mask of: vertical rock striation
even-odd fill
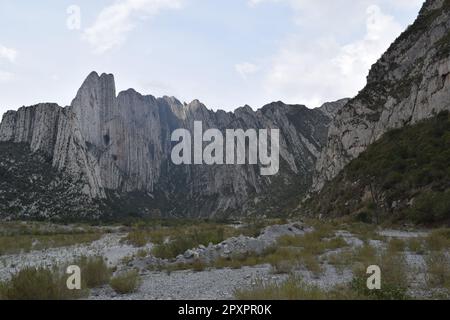
[[[172,97],[156,98],[150,95],[144,96],[132,89],[116,94],[113,75],[92,72],[83,83],[71,105],[63,108],[53,104],[41,104],[5,113],[0,128],[0,142],[28,145],[32,153],[45,154],[56,171],[62,173],[76,185],[80,192],[93,202],[100,201],[105,214],[154,214],[170,216],[214,216],[228,214],[240,215],[254,212],[262,214],[280,210],[286,205],[279,197],[284,197],[294,205],[311,184],[314,165],[326,140],[329,124],[334,113],[345,104],[346,100],[328,104],[320,109],[311,110],[301,105],[286,105],[281,102],[272,103],[257,111],[246,106],[231,112],[209,110],[198,99],[186,105]],[[280,129],[280,150],[281,168],[278,175],[271,177],[261,177],[258,165],[189,165],[175,166],[170,159],[172,149],[171,134],[175,129],[184,128],[193,131],[194,121],[201,121],[205,130],[215,127],[223,132],[227,129]]]

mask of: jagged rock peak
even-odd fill
[[[176,97],[170,96],[164,96],[161,98],[158,99],[166,102],[170,105],[179,106],[183,106],[183,105]]]
[[[324,103],[321,107],[317,108],[317,109],[321,111],[326,115],[331,118],[334,118],[336,115],[342,108],[345,104],[347,104],[350,99],[346,98],[338,100],[337,101]]]
[[[96,71],[92,71],[86,78],[81,86],[75,99],[80,96],[83,92],[88,91],[96,90],[100,89],[112,91],[115,97],[115,89],[116,91],[114,75],[112,74],[102,73],[100,76]]]
[[[305,192],[311,180],[315,161],[326,140],[330,119],[320,111],[308,109],[304,106],[287,105],[279,101],[266,106],[266,111],[255,111],[248,106],[241,107],[234,112],[212,111],[197,99],[184,105],[174,97],[155,98],[149,95],[144,96],[132,89],[120,92],[117,96],[113,75],[92,72],[83,83],[71,105],[65,109],[56,105],[22,108],[18,111],[7,113],[0,125],[0,143],[26,143],[32,153],[43,152],[55,170],[74,181],[72,194],[85,203],[87,199],[102,202],[102,214],[122,214],[131,210],[140,214],[148,214],[160,210],[167,214],[202,216],[213,216],[232,211],[239,215],[250,212],[260,205],[268,212],[270,206],[279,206],[278,195],[290,188],[293,194]],[[193,131],[194,121],[202,121],[205,128],[263,129],[280,128],[280,157],[283,165],[277,177],[261,177],[259,167],[252,165],[244,166],[174,166],[170,159],[173,145],[170,134],[175,130],[181,128]],[[24,202],[23,211],[31,209]],[[262,206],[263,201],[269,206]],[[133,202],[134,196],[139,198]]]
[[[238,108],[233,112],[236,114],[241,112],[250,113],[254,113],[254,111],[249,105],[245,105],[243,106]]]
[[[207,108],[202,102],[197,99],[194,100],[186,106],[187,108],[188,109],[192,111],[203,110],[207,110]]]

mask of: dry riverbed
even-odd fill
[[[132,242],[131,231],[126,232],[121,228],[109,229],[93,242],[0,255],[0,281],[6,281],[23,269],[29,267],[42,267],[51,268],[57,265],[66,265],[82,257],[102,257],[117,276],[137,269],[139,279],[136,288],[127,293],[119,294],[108,284],[90,290],[88,299],[230,299],[238,297],[273,298],[283,298],[282,293],[283,284],[294,279],[300,279],[303,283],[325,292],[334,288],[350,284],[355,278],[356,266],[365,267],[379,261],[389,268],[388,259],[401,259],[403,265],[398,265],[398,278],[406,281],[406,295],[411,298],[448,298],[450,262],[447,233],[441,231],[438,236],[428,231],[379,229],[371,228],[367,230],[358,226],[325,226],[320,223],[303,223],[299,222],[265,227],[256,235],[238,235],[240,230],[219,243],[205,243],[189,249],[172,257],[167,256],[167,250],[175,240],[165,234],[154,243],[148,239],[156,239],[153,233],[143,242]]]

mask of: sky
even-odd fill
[[[91,71],[111,73],[115,75],[117,92],[132,88],[143,94],[174,96],[186,103],[198,98],[210,109],[233,110],[245,104],[257,109],[273,101],[317,107],[326,102],[356,95],[364,86],[369,69],[402,31],[414,21],[424,1],[420,0],[144,0],[39,0],[0,0],[0,113],[43,102],[55,102],[63,106],[69,105],[83,81]]]

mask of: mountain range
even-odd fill
[[[132,89],[117,93],[113,75],[92,72],[83,83],[70,106],[62,107],[55,104],[45,103],[5,113],[0,126],[0,217],[29,219],[83,219],[114,218],[123,216],[212,218],[254,215],[264,216],[290,214],[300,207],[306,197],[321,190],[341,173],[348,164],[391,130],[416,124],[450,108],[450,0],[427,0],[421,10],[417,19],[391,46],[370,70],[366,85],[356,97],[328,103],[318,109],[310,109],[302,105],[289,105],[279,102],[269,104],[256,111],[246,105],[232,112],[212,111],[196,100],[186,105],[173,97],[156,98],[150,95],[143,95]],[[184,128],[192,132],[194,121],[202,121],[204,129],[264,129],[271,128],[280,130],[280,172],[274,176],[260,176],[259,165],[174,165],[170,159],[172,147],[171,134],[175,129]]]

